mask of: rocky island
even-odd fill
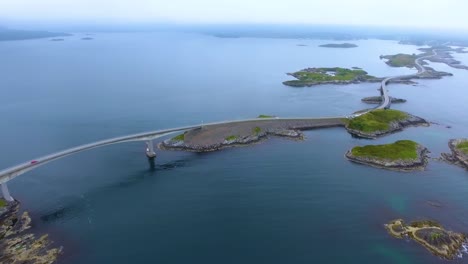
[[[414,116],[408,113],[396,110],[388,109],[380,109],[376,110],[373,110],[350,119],[346,127],[347,131],[354,136],[364,138],[372,139],[381,136],[399,131],[410,126],[429,126],[428,122],[420,117]]]
[[[461,233],[456,233],[451,231],[447,231],[437,222],[428,220],[422,221],[415,221],[408,225],[406,225],[402,219],[396,219],[385,225],[385,227],[391,236],[398,238],[404,238],[408,237],[412,239],[423,246],[435,255],[448,260],[451,260],[458,256],[465,245],[467,236]]]
[[[161,149],[178,150],[197,152],[207,152],[214,151],[229,147],[250,145],[266,139],[270,136],[276,136],[302,140],[303,136],[302,130],[328,127],[345,126],[345,120],[341,118],[302,118],[283,119],[261,115],[258,119],[251,120],[204,126],[198,129],[194,129],[162,142],[157,146]]]
[[[448,144],[450,149],[452,153],[442,153],[441,155],[444,160],[453,164],[455,164],[465,168],[466,169],[468,169],[468,139],[451,139]]]
[[[350,161],[371,166],[391,170],[404,171],[423,170],[427,164],[427,157],[428,149],[413,141],[407,140],[401,140],[391,144],[377,145],[357,146],[350,150],[345,155]]]
[[[292,80],[283,82],[284,85],[295,87],[302,87],[318,85],[325,84],[348,84],[366,82],[378,82],[382,81],[382,78],[377,78],[368,74],[367,72],[361,69],[349,69],[336,67],[334,68],[308,68],[292,73],[287,74],[294,77],[298,80]]]
[[[363,102],[369,104],[381,104],[382,102],[383,101],[381,96],[375,96],[371,97],[366,97],[360,100]],[[392,104],[395,103],[405,103],[406,101],[405,99],[401,99],[392,97],[390,97],[390,100]]]
[[[54,263],[62,252],[62,248],[52,248],[51,246],[52,242],[48,239],[48,235],[43,235],[39,238],[36,238],[34,234],[26,231],[31,228],[31,219],[28,213],[24,212],[19,216],[20,203],[16,201],[9,203],[0,198],[0,263],[24,263],[45,264]]]
[[[352,48],[359,47],[355,44],[349,43],[342,43],[338,44],[334,43],[329,43],[331,44],[327,44],[319,45],[319,47],[332,48]]]

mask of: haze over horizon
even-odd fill
[[[304,0],[276,1],[258,0],[254,2],[245,0],[200,0],[195,2],[184,0],[139,0],[135,1],[125,0],[45,0],[41,1],[21,0],[0,3],[0,24],[8,26],[35,24],[121,24],[130,23],[201,24],[226,24],[247,23],[270,24],[300,24],[366,26],[430,28],[439,29],[468,30],[468,23],[464,17],[465,10],[468,10],[468,2],[461,0],[448,0],[444,1],[432,0],[426,0],[422,6],[420,2],[400,0],[387,1],[377,0],[362,0],[348,1],[344,0],[328,1],[310,1]]]

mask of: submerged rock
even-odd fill
[[[397,238],[403,238],[408,237],[412,239],[423,246],[435,255],[436,255],[449,260],[454,259],[461,251],[466,242],[466,235],[461,233],[457,233],[450,231],[446,231],[441,225],[436,222],[428,220],[414,222],[407,226],[402,219],[396,219],[385,225],[386,228],[391,235]]]

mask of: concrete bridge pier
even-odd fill
[[[14,200],[12,196],[10,194],[6,183],[2,183],[1,185],[0,183],[1,187],[2,195],[4,199],[8,202],[13,202]]]
[[[154,150],[154,145],[152,140],[150,140],[146,142],[147,146],[146,150],[146,154],[148,158],[152,159],[156,157],[156,154]]]

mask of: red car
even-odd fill
[[[30,162],[30,164],[34,164],[38,162],[37,160],[34,160]]]

